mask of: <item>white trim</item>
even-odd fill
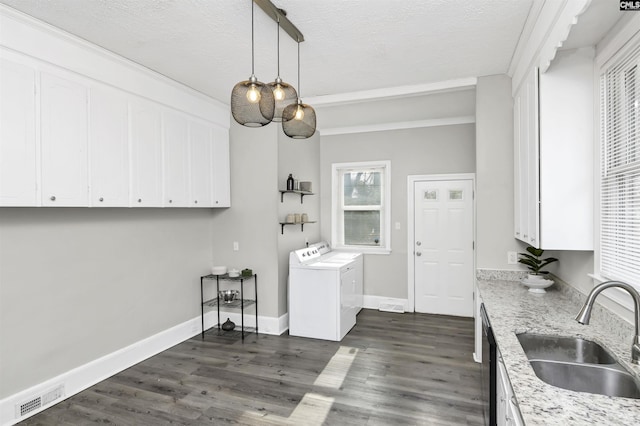
[[[469,116],[463,116],[443,118],[411,121],[371,124],[367,125],[349,126],[320,129],[321,136],[326,136],[361,133],[386,131],[419,128],[466,124],[474,124],[476,121],[475,116],[471,115]]]
[[[477,86],[477,77],[459,79],[414,85],[401,86],[369,90],[329,95],[324,95],[306,98],[304,102],[315,106],[331,106],[385,99],[412,97],[441,92],[447,92],[467,89]]]
[[[351,249],[354,251],[371,254],[387,254],[391,253],[391,160],[378,160],[376,161],[371,161],[340,163],[332,163],[332,168],[331,179],[332,183],[331,190],[331,245],[334,249],[347,250]],[[351,168],[355,169],[376,168],[384,168],[384,190],[382,204],[384,231],[384,245],[377,247],[353,246],[346,246],[339,242],[337,228],[338,212],[336,206],[340,204],[339,196],[340,192],[340,179],[337,179],[338,170],[349,169]]]
[[[383,303],[391,304],[402,305],[405,312],[408,312],[408,300],[406,299],[388,297],[371,295],[364,295],[363,300],[363,309],[373,309],[378,310],[380,305]]]
[[[201,318],[200,315],[175,326],[89,362],[59,375],[0,400],[0,425],[13,425],[50,407],[50,404],[34,411],[27,416],[16,418],[15,413],[15,405],[42,393],[55,386],[63,384],[65,389],[64,398],[55,402],[58,403],[134,365],[168,349],[201,333]],[[266,317],[259,317],[259,334],[281,334],[288,329],[288,313],[278,318]],[[205,313],[205,327],[212,327],[217,321],[216,310]],[[245,326],[255,326],[255,316],[245,314]],[[229,313],[228,317],[236,319],[239,325],[239,314]]]
[[[597,54],[596,57],[596,66],[599,71],[604,67],[606,63],[619,53],[640,30],[640,14],[636,13],[626,13],[615,26],[616,30],[610,31],[596,47]]]
[[[414,250],[413,242],[415,229],[414,223],[415,215],[414,186],[416,182],[427,181],[442,181],[465,180],[471,180],[473,190],[475,195],[476,188],[475,179],[475,173],[465,173],[461,174],[445,174],[423,175],[409,175],[407,178],[407,268],[407,283],[408,305],[407,312],[415,312],[415,275],[414,277],[415,262],[413,254]],[[473,238],[476,242],[476,200],[474,195],[473,204]],[[475,284],[476,264],[476,252],[474,249],[473,258],[473,269],[474,273],[472,279]]]

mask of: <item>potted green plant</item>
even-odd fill
[[[519,253],[520,258],[519,258],[518,262],[526,265],[529,270],[529,280],[537,280],[544,279],[545,275],[550,273],[541,269],[559,259],[551,257],[542,259],[544,251],[543,249],[532,247],[534,246],[528,246],[525,250],[529,253]]]

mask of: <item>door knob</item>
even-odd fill
[[[416,252],[416,256],[421,256],[421,252]]]
[[[419,241],[417,241],[416,244],[417,246],[421,246],[421,242]]]

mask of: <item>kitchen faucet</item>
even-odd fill
[[[640,337],[639,333],[640,313],[640,295],[635,288],[628,284],[618,281],[607,281],[597,285],[591,290],[584,305],[576,317],[576,321],[587,326],[590,319],[592,307],[597,296],[604,290],[611,287],[618,287],[627,291],[632,297],[634,301],[635,317],[635,335],[633,339],[631,351],[631,362],[635,364],[640,364]]]

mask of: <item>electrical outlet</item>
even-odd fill
[[[233,250],[235,251],[239,251],[239,243],[236,241],[234,241],[233,244]]]
[[[507,261],[508,259],[508,264],[516,264],[518,263],[517,252],[511,251],[509,251],[508,254]]]

